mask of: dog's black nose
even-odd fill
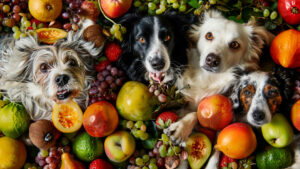
[[[209,53],[211,54],[208,54],[205,61],[208,66],[211,67],[216,67],[220,64],[220,60],[221,60],[219,56],[218,56],[213,53]]]
[[[265,116],[265,115],[262,111],[258,110],[255,110],[253,113],[253,119],[258,122],[264,120]]]
[[[164,68],[165,64],[165,63],[164,59],[160,58],[156,58],[158,57],[155,58],[150,61],[150,63],[153,69],[158,70],[158,71]]]
[[[55,81],[58,86],[63,86],[68,83],[69,79],[70,79],[68,75],[64,74],[60,75],[59,75],[55,77]]]

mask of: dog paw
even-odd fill
[[[191,131],[189,132],[185,131],[185,126],[184,122],[181,121],[177,121],[179,122],[174,123],[169,126],[169,128],[165,129],[164,128],[164,133],[168,135],[171,140],[174,144],[184,146],[185,142],[186,140],[187,142],[188,137],[191,132]]]

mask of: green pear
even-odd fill
[[[282,148],[287,146],[292,142],[294,135],[293,130],[291,126],[284,116],[280,114],[275,114],[272,119],[270,123],[265,124],[261,127],[263,136],[266,141],[272,146],[278,148]]]
[[[210,155],[212,150],[212,146],[210,141],[208,137],[205,134],[201,133],[194,133],[189,137],[187,142],[186,143],[186,149],[188,153],[188,161],[190,165],[191,169],[200,169],[204,164],[206,162]]]

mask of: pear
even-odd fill
[[[85,169],[84,165],[78,161],[73,158],[69,153],[63,153],[61,157],[61,168],[59,169]]]
[[[191,169],[200,169],[205,163],[208,159],[210,155],[212,150],[212,146],[210,141],[208,137],[205,134],[201,133],[193,133],[188,139],[188,140],[186,143],[186,147],[188,154],[188,161],[190,165]]]

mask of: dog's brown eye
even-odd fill
[[[69,61],[69,65],[72,66],[77,66],[77,62],[73,59],[70,59]]]
[[[164,40],[166,42],[170,40],[171,39],[170,35],[167,35]]]
[[[141,43],[145,43],[145,39],[142,37],[140,37],[138,41]]]
[[[238,42],[234,41],[230,43],[229,47],[233,49],[237,49],[241,46],[240,45]]]
[[[40,65],[40,71],[43,73],[47,73],[49,68],[51,67],[48,65],[49,64],[44,63]]]
[[[213,34],[210,32],[208,32],[205,36],[206,39],[208,40],[212,40],[213,38]]]

